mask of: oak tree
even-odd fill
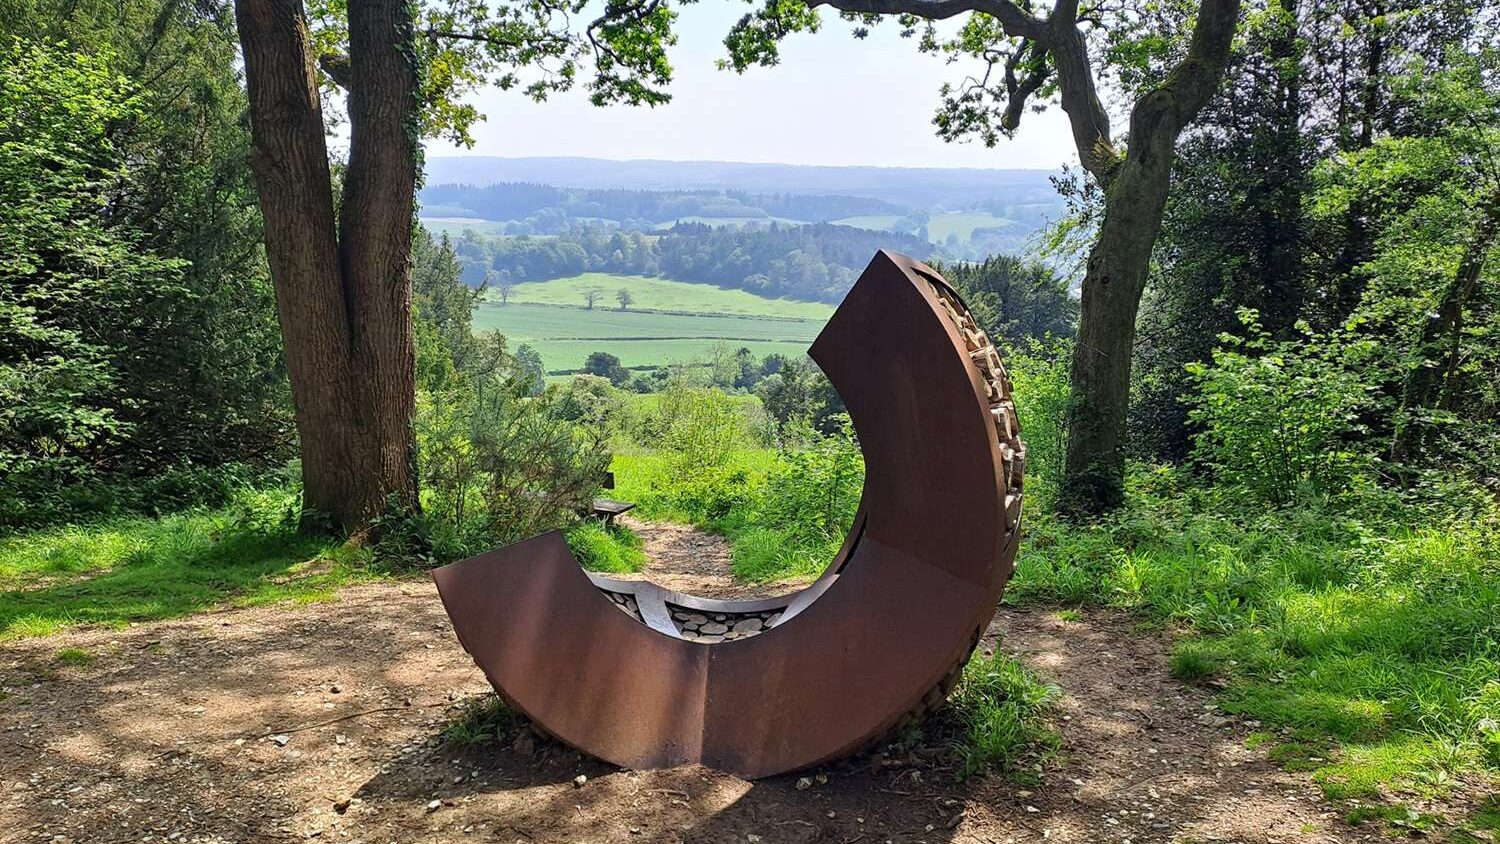
[[[1136,319],[1169,188],[1176,141],[1218,88],[1239,18],[1240,0],[1204,0],[1191,4],[1190,15],[1179,15],[1180,4],[1126,4],[1057,0],[1043,13],[1029,0],[817,0],[804,4],[792,0],[768,0],[766,6],[742,19],[726,41],[730,56],[726,64],[738,70],[779,61],[778,41],[790,33],[818,29],[817,6],[828,5],[865,27],[891,15],[929,51],[980,59],[986,71],[943,90],[944,102],[935,121],[940,135],[950,140],[974,134],[989,144],[1014,133],[1026,111],[1056,99],[1067,116],[1081,166],[1102,196],[1102,212],[1086,265],[1078,333],[1071,370],[1073,392],[1061,505],[1077,516],[1116,508],[1123,499],[1124,443]],[[1133,99],[1126,134],[1117,135],[1100,93],[1104,72]],[[957,36],[945,42],[930,22],[970,14]]]
[[[402,0],[317,0],[308,8],[299,0],[234,0],[243,55],[253,139],[252,155],[300,442],[306,527],[357,531],[390,505],[414,510],[418,505],[414,434],[414,348],[409,270],[421,137],[433,135],[470,143],[468,129],[481,115],[460,96],[485,82],[520,89],[537,100],[576,84],[583,64],[592,65],[591,100],[595,103],[664,103],[671,69],[665,57],[675,13],[660,0],[607,0],[598,16],[580,21],[584,0],[524,0],[494,8],[478,0],[438,0],[421,6]],[[330,122],[340,117],[339,92],[345,93],[350,150],[336,182],[326,137]]]

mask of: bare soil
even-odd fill
[[[1160,633],[1141,633],[1127,617],[1099,611],[1068,623],[1047,612],[1002,608],[981,648],[1016,651],[1066,692],[1057,723],[1065,749],[1040,786],[1025,789],[996,776],[958,783],[940,766],[867,756],[828,767],[799,788],[799,775],[749,782],[701,768],[645,772],[619,770],[545,741],[462,749],[443,742],[442,731],[466,702],[489,693],[483,677],[457,643],[430,583],[409,581],[351,587],[331,603],[229,609],[119,630],[97,628],[5,644],[0,658],[0,842],[265,842],[315,839],[345,842],[871,842],[1338,842],[1376,839],[1373,828],[1350,828],[1301,776],[1283,772],[1244,744],[1251,725],[1219,716],[1204,693],[1169,678]],[[729,587],[723,547],[718,554],[694,554],[698,570],[672,569],[681,586],[702,594]],[[648,551],[686,543],[703,552],[705,539],[664,531],[649,535]],[[63,648],[85,650],[93,660],[81,666],[57,660]]]

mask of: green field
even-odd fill
[[[877,231],[887,231],[897,222],[903,218],[899,215],[866,215],[844,218],[832,221],[834,224]]]
[[[647,296],[659,307],[683,310],[736,307],[744,310],[821,312],[817,319],[725,315],[721,313],[664,313],[659,311],[621,310],[601,305],[590,311],[582,307],[582,278],[518,286],[518,290],[531,293],[533,300],[549,297],[568,304],[527,303],[523,297],[513,295],[510,304],[502,305],[492,299],[477,304],[473,319],[474,330],[498,330],[509,338],[512,347],[524,343],[535,347],[549,372],[578,369],[592,351],[605,351],[617,355],[626,367],[659,366],[706,361],[721,342],[735,349],[746,346],[758,357],[773,353],[794,356],[803,354],[832,309],[822,305],[763,299],[744,292],[660,280],[590,274],[617,286],[628,282],[638,299]],[[577,304],[568,301],[568,291],[578,293]],[[667,299],[666,292],[680,292],[679,296]]]
[[[930,240],[935,243],[940,243],[946,240],[950,234],[955,234],[961,242],[968,242],[976,228],[1002,228],[1015,224],[1012,220],[986,212],[953,212],[932,215],[928,223],[928,232]]]
[[[444,234],[456,237],[466,229],[473,229],[477,234],[488,235],[501,234],[506,223],[469,217],[421,217],[420,223],[437,237]]]
[[[510,303],[542,304],[581,307],[585,304],[584,293],[591,288],[602,292],[595,310],[614,310],[618,308],[616,293],[623,288],[629,290],[634,300],[629,309],[640,311],[654,310],[681,313],[784,318],[815,321],[820,324],[832,314],[833,306],[823,303],[765,298],[746,291],[658,278],[597,273],[586,273],[575,277],[519,284],[512,290]],[[489,297],[498,300],[493,291]]]
[[[1012,220],[986,212],[952,212],[933,214],[927,224],[929,239],[934,243],[943,243],[952,233],[962,242],[968,242],[976,228],[1002,228],[1016,224]],[[844,218],[834,221],[836,224],[879,231],[890,230],[902,217],[895,215],[868,215]]]

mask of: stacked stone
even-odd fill
[[[639,621],[643,621],[636,600],[632,595],[608,591],[604,591],[604,594],[619,608],[624,612]]]
[[[683,639],[708,644],[725,641],[732,641],[760,634],[775,625],[782,618],[782,611],[778,609],[755,613],[739,613],[705,612],[668,604],[671,617]]]
[[[994,345],[972,317],[963,303],[946,286],[928,280],[929,287],[964,340],[966,350],[981,375],[992,415],[995,420],[999,447],[1001,451],[1006,489],[1010,492],[1006,504],[1007,528],[1014,529],[1019,512],[1019,502],[1023,483],[1025,460],[1025,447],[1019,436],[1020,426],[1013,398],[1013,385]]]

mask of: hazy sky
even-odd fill
[[[1017,137],[991,148],[972,142],[947,145],[935,136],[931,120],[943,81],[959,82],[968,68],[917,52],[913,43],[899,37],[893,25],[877,27],[863,42],[848,36],[849,25],[825,8],[822,32],[792,36],[783,46],[781,65],[740,74],[715,69],[714,60],[723,56],[722,37],[750,5],[724,0],[680,7],[679,42],[671,54],[675,73],[672,103],[655,109],[618,106],[600,109],[589,104],[582,87],[537,105],[519,93],[489,89],[472,98],[488,119],[474,127],[475,146],[470,150],[429,141],[428,155],[476,154],[509,157],[559,155],[622,159],[709,160],[803,164],[944,167],[1054,168],[1076,159],[1061,111],[1026,115]]]

